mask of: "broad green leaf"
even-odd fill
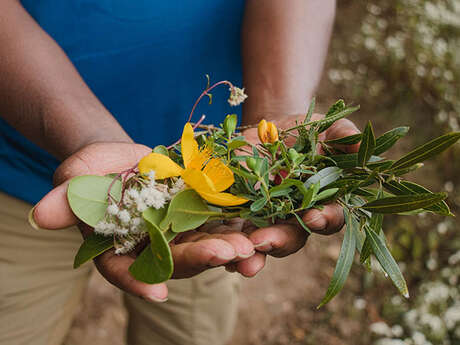
[[[384,183],[384,187],[391,192],[397,195],[411,195],[416,194],[433,193],[424,187],[412,182],[405,181],[398,182],[394,180],[387,183]],[[454,215],[450,211],[449,207],[443,200],[431,206],[423,208],[424,209],[441,215],[448,216]]]
[[[164,207],[160,209],[156,209],[152,207],[150,207],[142,213],[142,216],[144,220],[148,222],[159,230],[161,231],[160,225],[161,221],[165,218],[167,211],[167,207]]]
[[[324,190],[314,197],[314,200],[315,202],[330,198],[331,197],[336,194],[339,189],[340,188],[332,188]]]
[[[111,195],[115,200],[119,200],[121,196],[121,182],[110,177],[89,175],[75,177],[70,182],[67,191],[67,197],[70,207],[77,218],[94,228],[101,219],[103,219],[108,205],[107,198],[107,193],[110,185],[114,181],[111,191]]]
[[[173,232],[173,231],[169,229],[165,231],[164,230],[163,234],[168,243],[172,241],[177,235],[178,237],[178,233]]]
[[[80,267],[81,265],[90,260],[110,249],[114,246],[113,236],[109,237],[93,233],[86,238],[80,247],[74,259],[73,267],[76,268]]]
[[[182,232],[195,229],[204,224],[209,217],[209,208],[200,196],[192,189],[187,189],[180,192],[174,196],[169,205],[166,217],[163,220],[160,224],[160,229],[167,229],[171,223],[171,230],[174,232]]]
[[[346,108],[332,115],[326,117],[321,120],[315,122],[314,124],[317,125],[318,131],[318,133],[324,132],[327,129],[335,122],[339,120],[348,116],[359,109],[361,107],[357,106],[356,107],[352,107]]]
[[[380,213],[398,213],[410,211],[431,206],[446,198],[448,196],[444,193],[423,193],[425,194],[410,195],[406,195],[391,197],[384,198],[372,201],[362,206],[363,209],[373,212]]]
[[[374,151],[376,143],[374,134],[372,126],[370,121],[369,121],[362,135],[362,139],[359,150],[358,155],[358,160],[357,165],[364,167],[371,157]]]
[[[160,230],[148,221],[146,222],[150,239],[150,246],[146,247],[129,268],[129,271],[135,279],[150,284],[157,284],[167,281],[171,276],[173,272],[173,261],[172,256],[168,242]]]
[[[269,200],[265,197],[262,197],[251,204],[250,209],[253,212],[257,212],[261,210],[266,204],[268,201]]]
[[[416,149],[405,155],[398,160],[393,164],[392,169],[401,169],[410,167],[415,164],[435,156],[439,154],[457,142],[460,138],[460,132],[453,132],[444,135],[416,148]]]
[[[242,140],[232,140],[228,145],[228,149],[230,150],[234,150],[247,145],[249,144],[246,141]]]
[[[341,248],[340,252],[333,275],[325,296],[317,308],[321,307],[330,301],[342,288],[345,282],[348,275],[353,262],[354,255],[356,246],[356,237],[352,227],[352,226],[347,225],[352,223],[352,216],[349,212],[346,220],[347,226]]]
[[[396,262],[391,254],[382,238],[372,230],[366,229],[366,238],[369,238],[374,254],[377,259],[384,270],[388,275],[401,294],[406,297],[410,297],[409,296],[407,285],[403,276]]]
[[[362,134],[360,133],[358,134],[356,134],[340,138],[328,140],[325,141],[325,143],[333,145],[339,145],[337,144],[345,145],[349,145],[356,144],[360,142],[362,138]]]
[[[169,156],[169,152],[167,148],[163,145],[158,145],[154,147],[153,152],[156,153],[163,154],[161,155]]]
[[[305,183],[304,184],[306,188],[307,188],[314,184],[318,182],[320,183],[320,188],[323,188],[328,185],[339,179],[342,173],[342,169],[341,169],[337,167],[326,167],[314,175],[307,179]]]
[[[391,130],[385,133],[376,139],[376,144],[374,152],[375,155],[379,155],[384,152],[385,152],[393,146],[398,140],[406,135],[409,129],[409,127],[398,127],[396,128]]]

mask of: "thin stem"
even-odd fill
[[[206,117],[205,115],[202,115],[200,119],[193,127],[194,131],[197,127],[199,127],[202,122],[203,122]],[[179,139],[174,143],[167,147],[168,151],[170,149],[181,142],[181,138]]]

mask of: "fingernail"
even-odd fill
[[[237,258],[243,259],[246,259],[254,255],[255,253],[254,249],[251,253],[247,254],[239,254],[238,253]]]
[[[237,256],[235,255],[230,256],[226,256],[221,254],[217,254],[210,260],[209,265],[210,265],[214,267],[222,265],[227,262],[234,260]]]
[[[324,217],[322,215],[318,215],[320,216],[314,217],[314,218],[309,220],[306,222],[304,223],[307,225],[311,224],[317,221],[322,218]]]
[[[155,296],[146,296],[143,298],[149,302],[158,303],[163,303],[167,301],[168,299],[167,297],[162,299],[163,298],[159,298]]]
[[[253,246],[258,250],[256,251],[263,252],[268,252],[272,250],[273,248],[270,241],[267,240]]]
[[[36,223],[34,219],[34,213],[36,206],[36,205],[29,211],[28,216],[28,221],[31,227],[36,230],[45,230],[41,228],[36,224]]]

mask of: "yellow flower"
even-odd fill
[[[236,206],[247,202],[247,199],[235,196],[229,193],[222,192],[230,187],[234,182],[234,178],[233,173],[223,162],[216,158],[211,158],[211,153],[207,148],[199,150],[197,141],[194,138],[194,133],[191,124],[187,123],[184,128],[181,141],[182,156],[183,158],[185,169],[178,165],[167,156],[157,153],[152,153],[142,158],[138,165],[139,170],[141,174],[145,174],[152,170],[155,170],[155,179],[162,179],[175,176],[181,176],[189,187],[193,189],[204,199],[210,203],[221,206]]]
[[[264,119],[259,122],[258,129],[258,134],[259,138],[262,143],[275,143],[278,139],[278,131],[276,126],[271,122],[268,122]]]

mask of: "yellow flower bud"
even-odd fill
[[[278,139],[278,132],[277,127],[271,122],[267,122],[266,120],[262,120],[259,122],[258,129],[258,134],[259,138],[262,143],[275,143]]]

